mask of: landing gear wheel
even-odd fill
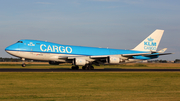
[[[94,67],[92,66],[90,66],[90,70],[94,70]]]
[[[89,70],[89,65],[86,65],[85,68],[85,70]]]
[[[22,58],[23,64],[22,62],[22,67],[25,67],[26,66],[25,62],[25,58]]]
[[[26,67],[26,64],[24,63],[23,62],[22,67]]]
[[[84,66],[82,68],[84,71],[86,67]]]
[[[74,70],[78,70],[79,68],[79,66],[72,66],[71,69]]]
[[[87,70],[94,70],[94,67],[91,65],[86,65],[82,67],[82,69]]]

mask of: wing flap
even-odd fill
[[[72,59],[77,58],[82,56],[59,56],[58,59]]]
[[[98,59],[107,58],[108,56],[109,55],[104,55],[102,56],[90,56],[91,59]]]

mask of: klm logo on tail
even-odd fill
[[[154,42],[153,43],[154,39],[150,37],[150,38],[147,39],[147,41],[144,41],[144,49],[147,50],[152,50],[156,51],[156,46],[157,46],[156,42]]]
[[[156,51],[160,42],[161,39],[164,32],[164,30],[160,30],[158,29],[156,30],[150,35],[145,39],[138,45],[132,50],[143,51]]]

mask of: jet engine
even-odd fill
[[[118,64],[120,62],[120,58],[119,57],[109,56],[107,59],[108,63],[113,64]]]
[[[84,59],[76,58],[72,61],[73,65],[82,66],[86,65],[86,64],[89,62]]]
[[[109,56],[106,61],[111,64],[116,64],[121,63],[126,61],[118,57],[113,56]]]

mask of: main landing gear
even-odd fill
[[[83,68],[81,69],[86,70],[94,70],[94,67],[91,65],[86,65],[81,67]],[[79,68],[79,66],[72,66],[71,69],[74,70],[78,70]]]
[[[84,70],[94,70],[94,67],[91,65],[86,65],[81,68]]]

